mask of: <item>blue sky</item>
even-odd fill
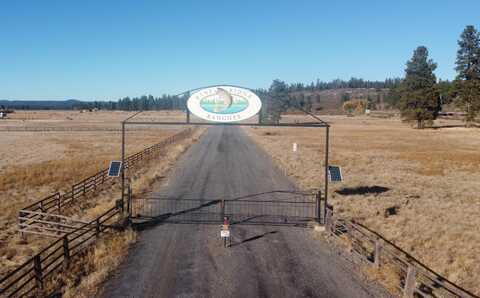
[[[480,0],[475,0],[331,1],[259,1],[188,1],[184,0],[170,1],[20,1],[0,0],[0,99],[66,99],[101,100],[146,94],[174,93],[200,86],[221,83],[231,83],[255,88],[268,87],[273,79],[279,78],[288,82],[309,82],[315,80],[347,79],[353,76],[373,80],[402,76],[405,63],[411,56],[414,48],[419,45],[427,46],[433,59],[439,64],[436,74],[441,79],[453,79],[458,36],[468,23],[480,27]]]

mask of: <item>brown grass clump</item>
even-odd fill
[[[459,127],[421,130],[413,129],[396,118],[386,119],[377,119],[365,117],[324,116],[331,124],[330,164],[340,165],[345,179],[342,183],[330,184],[330,201],[334,206],[335,214],[341,217],[354,219],[381,234],[448,279],[480,295],[480,235],[477,231],[480,224],[480,152],[480,129]],[[246,130],[303,189],[322,189],[324,178],[324,131],[320,129],[302,128],[260,128]],[[287,116],[284,120],[292,122],[301,116]],[[292,151],[293,142],[299,144],[296,156]],[[395,214],[390,215],[386,210],[395,206]],[[278,135],[264,135],[265,131],[274,132]],[[453,124],[442,119],[442,125]]]
[[[367,278],[368,279],[374,281],[380,282],[385,288],[387,290],[391,293],[397,295],[402,294],[399,287],[401,283],[401,276],[398,267],[391,264],[386,264],[378,268],[370,265],[366,265],[361,268]]]
[[[72,268],[71,272],[64,281],[65,285],[63,297],[67,298],[74,297],[82,298],[93,297],[96,295],[100,285],[108,276],[121,262],[127,254],[130,245],[136,242],[137,235],[134,231],[129,229],[123,232],[118,232],[107,235],[98,241],[96,244],[81,261],[74,265],[77,268]]]
[[[78,181],[79,177],[86,177],[108,166],[108,159],[95,156],[90,159],[62,159],[47,161],[27,166],[13,166],[7,169],[0,177],[0,191],[6,191],[12,188],[26,188],[37,187],[50,184],[53,189],[59,189],[68,185],[71,185]]]

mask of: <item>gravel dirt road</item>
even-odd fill
[[[126,259],[104,286],[102,297],[374,297],[383,296],[385,292],[370,284],[366,284],[354,273],[348,263],[336,255],[324,241],[310,229],[296,227],[232,225],[232,247],[224,248],[220,239],[220,225],[180,224],[159,224],[142,231],[137,242]],[[158,190],[158,194],[181,198],[203,197],[226,198],[277,190],[294,190],[295,186],[284,176],[276,171],[269,158],[239,128],[218,126],[210,128],[196,145],[191,147],[177,164],[167,185]]]

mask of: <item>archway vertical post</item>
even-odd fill
[[[125,204],[125,157],[125,121],[122,121],[122,138],[121,157],[121,194],[122,204]]]
[[[190,124],[190,111],[185,101],[186,120],[187,125],[189,122]],[[188,98],[190,96],[190,92],[188,91],[184,94],[185,95],[183,96]]]
[[[135,113],[121,122],[122,126],[122,135],[121,156],[121,195],[122,209],[122,213],[124,212],[125,200],[125,182],[126,178],[125,169],[126,169],[125,162],[126,144],[125,137],[126,139],[125,133],[125,129],[127,121],[134,117],[143,112],[143,110],[140,110]],[[129,196],[126,198],[128,199],[131,197]]]
[[[325,175],[324,180],[325,178],[324,185],[324,224],[328,223],[327,222],[327,218],[328,198],[328,187],[329,179],[328,175],[329,167],[328,169],[329,163],[329,125],[325,127],[326,131],[325,144]]]

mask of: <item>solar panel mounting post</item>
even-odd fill
[[[190,111],[186,103],[185,102],[186,116],[186,122],[187,124],[190,123]],[[186,92],[184,96],[186,96],[188,99],[190,96],[190,92]]]
[[[121,193],[122,191],[121,198],[123,206],[125,205],[125,126],[127,121],[134,117],[143,112],[144,111],[140,110],[125,119],[121,122],[122,124],[122,142],[121,153],[122,157],[121,174]],[[122,210],[122,214],[124,210],[124,208],[123,207]]]
[[[125,170],[124,172],[125,166],[125,121],[122,121],[122,148],[121,152],[122,156],[121,175],[121,188],[122,192],[121,196],[122,202],[124,202],[125,190]]]
[[[326,130],[325,151],[325,168],[324,197],[325,197],[324,202],[324,224],[327,224],[326,219],[327,221],[327,218],[326,213],[327,215],[328,196],[329,170],[328,171],[329,161],[329,126],[326,126]]]

